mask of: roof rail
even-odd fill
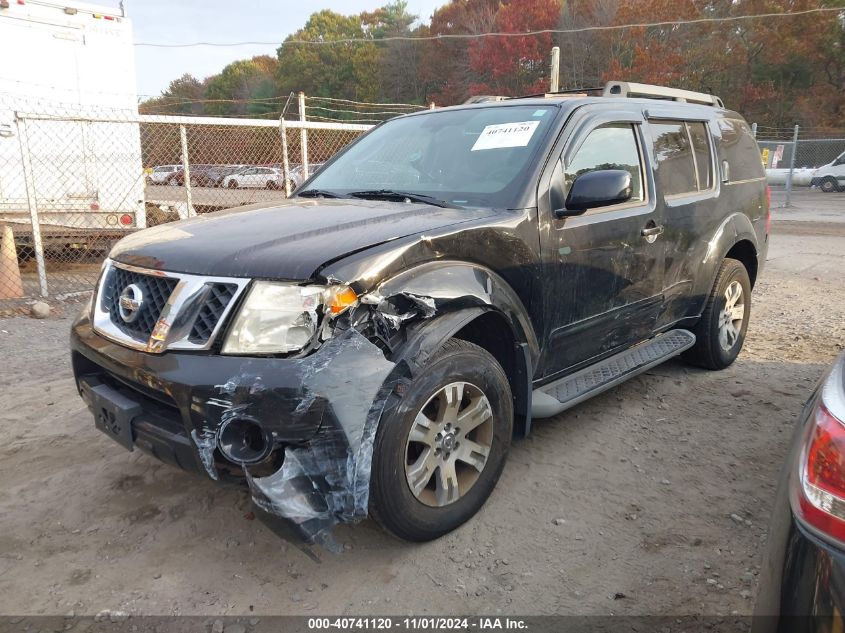
[[[724,103],[720,97],[709,94],[660,86],[620,81],[610,81],[604,86],[603,97],[639,97],[668,99],[670,100],[716,106],[724,108]]]

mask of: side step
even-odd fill
[[[694,345],[696,338],[691,332],[681,329],[676,329],[661,334],[635,347],[626,350],[552,383],[535,390],[532,395],[532,418],[551,417],[587,399],[600,393],[681,353]]]

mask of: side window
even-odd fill
[[[690,140],[684,122],[657,122],[651,121],[650,126],[657,170],[657,179],[660,189],[665,196],[678,195],[697,191],[696,174]]]
[[[615,169],[628,170],[632,176],[633,193],[630,201],[644,201],[641,158],[634,127],[629,123],[603,125],[590,133],[564,170],[565,187],[564,196],[567,195],[575,179],[584,173],[600,170]]]
[[[693,152],[697,170],[699,190],[706,190],[711,188],[713,184],[712,173],[712,166],[711,147],[708,136],[709,136],[706,124],[702,122],[689,122],[687,125],[692,143]]]
[[[711,147],[708,138],[709,134],[705,122],[665,121],[649,121],[657,169],[657,179],[664,196],[682,195],[710,189],[713,183]]]
[[[749,126],[744,121],[733,119],[720,119],[718,123],[722,138],[719,147],[720,160],[727,161],[730,169],[730,181],[761,179],[765,177],[761,161],[757,160],[760,152]]]

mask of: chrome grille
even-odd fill
[[[101,301],[103,310],[109,313],[110,320],[119,329],[136,338],[148,339],[151,335],[156,324],[170,296],[178,283],[178,279],[170,277],[160,277],[141,273],[116,267],[111,267],[104,281]],[[144,298],[136,319],[128,323],[122,318],[119,309],[119,299],[123,290],[133,284],[141,289]]]
[[[161,353],[167,350],[204,350],[210,348],[223,323],[234,306],[238,297],[249,284],[250,279],[205,276],[182,273],[172,273],[142,268],[109,260],[105,265],[93,311],[93,327],[100,335],[125,346],[151,353]],[[127,320],[121,312],[121,295],[132,284],[138,288],[129,290],[124,300],[123,313],[131,312],[132,302],[126,299],[138,300],[137,289],[142,297],[136,306],[136,316]]]
[[[210,284],[207,297],[199,311],[188,338],[190,342],[197,344],[205,344],[210,339],[211,335],[238,289],[235,284]]]

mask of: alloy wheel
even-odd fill
[[[439,507],[450,505],[465,495],[474,486],[487,463],[493,439],[493,415],[489,400],[480,388],[468,382],[453,382],[439,389],[426,403],[418,413],[410,429],[405,452],[405,473],[409,488],[418,500],[428,506]]]
[[[745,300],[743,294],[742,285],[734,279],[725,290],[725,305],[719,317],[719,341],[723,350],[728,351],[736,344],[741,332],[745,315]]]

